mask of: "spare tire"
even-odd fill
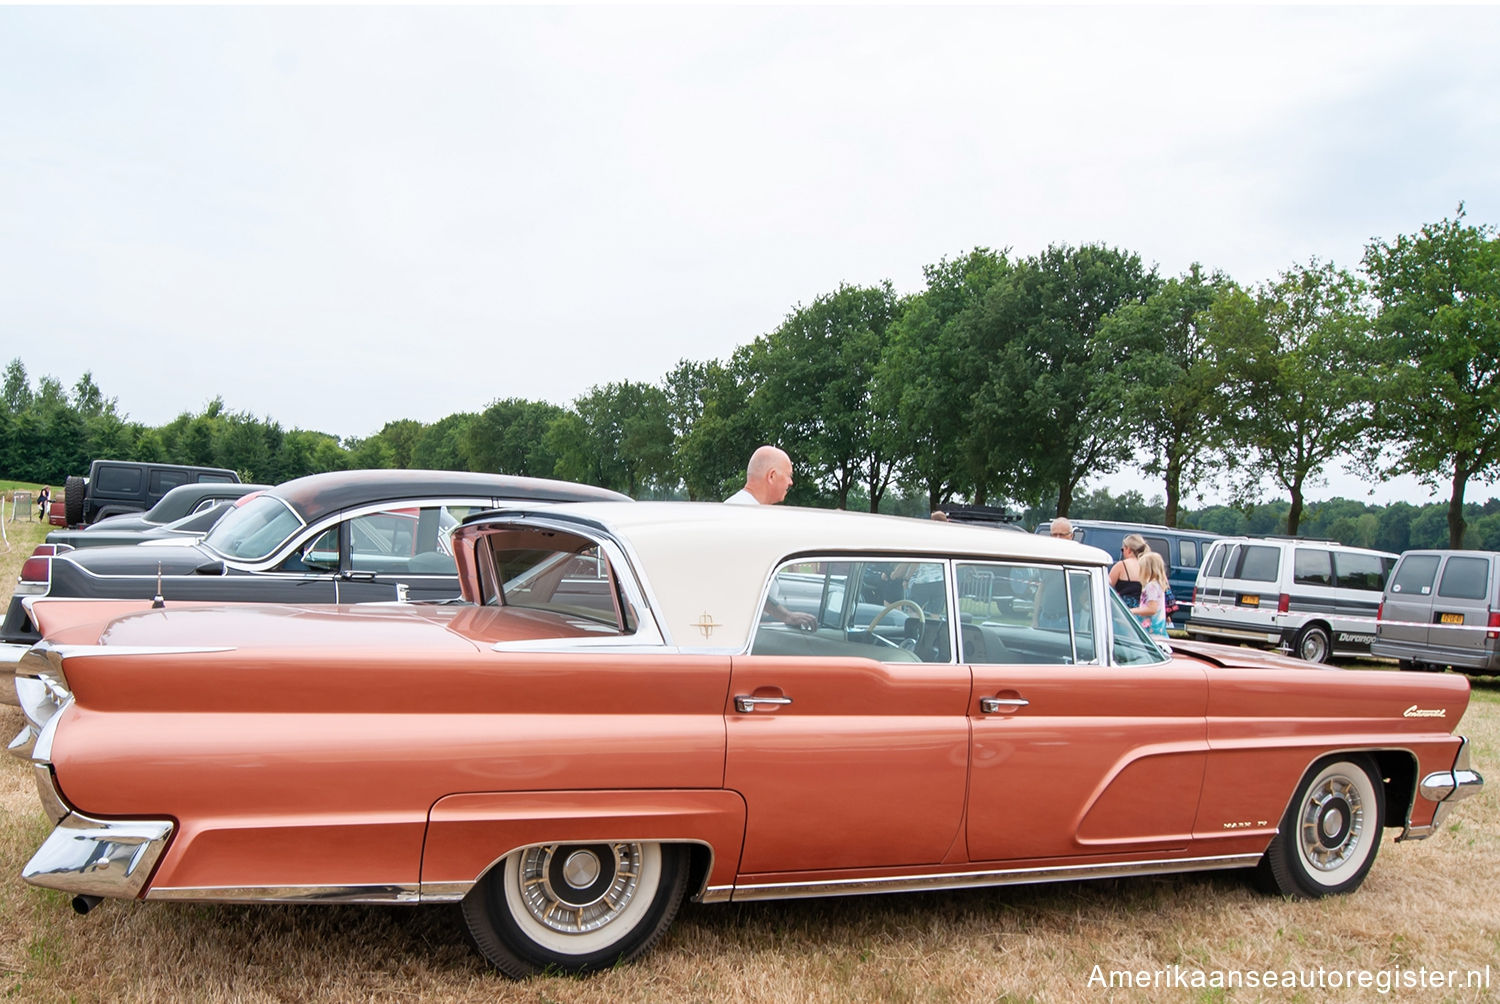
[[[71,527],[84,524],[84,507],[86,487],[86,482],[84,478],[76,476],[68,476],[64,484],[64,508],[67,524]]]

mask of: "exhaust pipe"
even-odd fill
[[[71,901],[72,908],[78,915],[86,915],[102,901],[102,897],[93,895],[78,894]]]

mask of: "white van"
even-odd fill
[[[1368,655],[1384,586],[1398,555],[1342,545],[1335,542],[1272,537],[1260,538],[1224,538],[1211,544],[1195,584],[1192,612],[1186,627],[1188,634],[1209,639],[1240,641],[1275,647],[1311,661],[1326,662],[1332,656]]]

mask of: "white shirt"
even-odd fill
[[[726,504],[755,505],[760,505],[759,501],[746,489],[743,488],[723,501]]]

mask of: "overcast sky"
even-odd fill
[[[1467,206],[1471,222],[1500,223],[1500,7],[631,7],[0,8],[0,341],[3,355],[71,386],[86,369],[129,417],[156,426],[221,394],[230,409],[341,436],[369,436],[390,419],[434,420],[511,396],[567,402],[610,380],[658,381],[680,358],[717,359],[777,326],[790,310],[848,282],[920,290],[922,266],[981,245],[1031,255],[1054,243],[1101,242],[1134,251],[1169,277],[1198,261],[1250,285],[1315,256],[1355,269],[1370,238],[1392,239]],[[1311,496],[1369,497],[1356,481],[1338,478]],[[1411,498],[1410,485],[1394,484],[1374,499]]]

